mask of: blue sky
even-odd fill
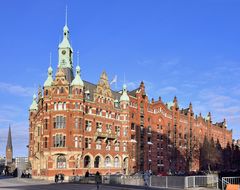
[[[1,1],[0,12],[0,32],[1,38],[0,51],[1,61],[0,90],[0,155],[4,155],[6,143],[8,125],[12,124],[12,130],[14,150],[14,156],[20,156],[27,155],[28,133],[28,109],[38,85],[42,85],[47,76],[47,69],[49,65],[49,54],[51,50],[54,71],[56,71],[57,59],[57,49],[59,41],[62,37],[62,30],[65,20],[65,6],[68,5],[68,23],[71,41],[75,53],[74,58],[76,61],[76,52],[80,50],[80,63],[83,79],[96,83],[102,71],[106,70],[110,79],[118,75],[118,88],[121,88],[125,72],[126,82],[130,90],[137,87],[142,79],[145,83],[149,98],[161,96],[164,102],[172,101],[176,94],[181,107],[187,107],[191,100],[195,114],[202,112],[204,116],[211,111],[214,122],[227,119],[229,129],[233,129],[233,138],[240,138],[240,104],[240,1],[228,0],[162,1],[154,0],[147,1],[139,0],[121,0],[116,1],[108,0],[71,1],[63,0],[47,0],[35,1],[25,0],[19,1],[15,0]]]

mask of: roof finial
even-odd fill
[[[79,67],[79,49],[77,52],[77,64]]]
[[[49,63],[51,68],[52,64],[52,54],[50,50],[50,61],[49,59],[50,62]]]
[[[67,27],[67,6],[66,4],[65,17],[65,24]]]

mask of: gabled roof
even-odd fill
[[[93,95],[97,87],[97,85],[87,81],[83,80],[85,89],[85,93],[87,91],[89,91],[90,95],[90,100],[93,101]],[[115,99],[119,100],[121,95],[120,93],[115,91],[111,90],[114,100],[117,100]]]
[[[136,97],[136,92],[141,88],[137,88],[137,89],[130,91],[127,93],[131,96]]]
[[[218,127],[224,128],[225,127],[225,123],[223,122],[216,122],[214,125]]]
[[[186,116],[188,114],[189,110],[189,108],[184,108],[186,109],[181,109],[181,113],[185,114]]]

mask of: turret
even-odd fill
[[[49,66],[48,71],[48,77],[45,82],[44,84],[44,88],[49,87],[51,87],[53,82],[53,77],[52,76],[53,70],[51,66]]]
[[[29,109],[29,111],[37,111],[38,109],[37,98],[35,94],[33,96],[33,100],[31,105]]]
[[[207,121],[211,122],[211,113],[209,112],[206,118]]]
[[[130,101],[129,97],[127,93],[127,87],[124,83],[123,87],[122,94],[120,98],[120,102],[129,102]]]
[[[77,66],[76,69],[76,74],[74,79],[71,84],[71,86],[79,86],[83,87],[84,85],[84,84],[80,76],[80,66]]]

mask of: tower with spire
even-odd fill
[[[62,69],[64,72],[69,83],[71,83],[73,79],[73,50],[70,43],[69,34],[69,29],[67,23],[67,6],[66,9],[66,14],[65,21],[65,25],[63,29],[63,38],[58,47],[58,69]]]
[[[6,148],[6,165],[8,166],[12,164],[13,160],[13,153],[12,140],[11,131],[11,127],[9,126],[8,136]]]

